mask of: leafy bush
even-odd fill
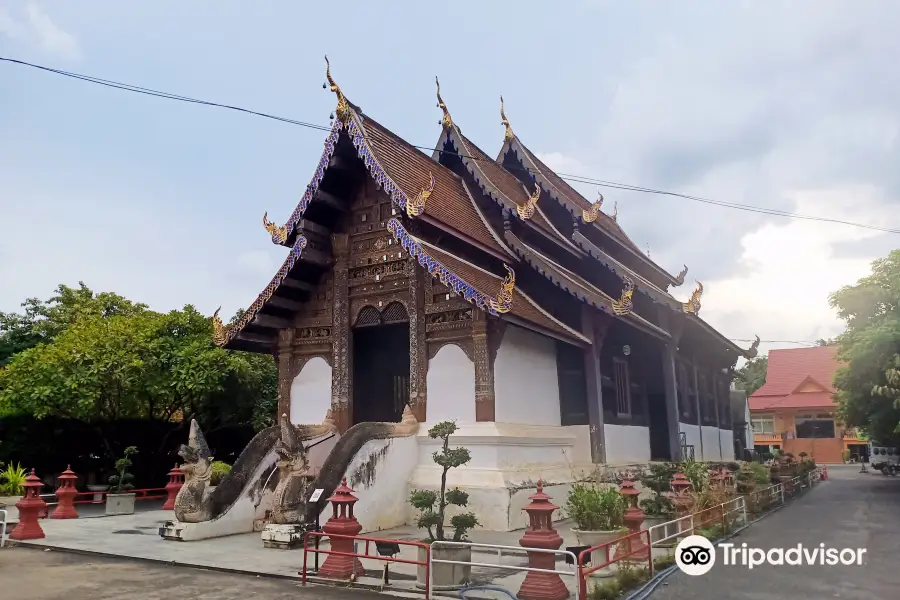
[[[138,448],[134,446],[130,446],[124,449],[124,456],[115,462],[115,469],[116,473],[109,478],[110,488],[110,493],[116,494],[126,492],[134,488],[131,482],[134,478],[128,470],[133,464],[130,457],[138,453]]]
[[[19,464],[14,465],[10,463],[0,474],[0,481],[4,482],[0,484],[0,495],[7,496],[19,496],[24,495],[24,484],[26,480],[27,474],[23,467]]]
[[[567,497],[566,508],[569,515],[575,522],[576,528],[585,531],[608,531],[620,529],[624,526],[624,514],[627,507],[624,499],[615,488],[600,489],[592,485],[581,483],[574,483]]]
[[[636,588],[649,579],[650,575],[648,569],[643,567],[636,567],[626,562],[619,562],[618,569],[615,578],[607,582],[594,586],[589,594],[589,600],[613,600],[619,598],[624,594]]]
[[[657,558],[653,560],[654,570],[657,572],[659,572],[670,567],[676,563],[674,554],[669,554],[664,556]]]
[[[432,453],[433,462],[442,467],[441,485],[439,493],[431,490],[413,490],[408,500],[412,506],[420,511],[416,523],[419,528],[426,529],[428,533],[428,541],[445,541],[445,514],[448,506],[466,507],[468,502],[468,494],[457,488],[446,490],[447,473],[452,468],[461,466],[469,462],[471,458],[469,450],[463,447],[449,448],[449,437],[458,430],[454,421],[443,421],[433,426],[428,432],[429,438],[442,440],[442,451]],[[467,531],[480,525],[474,513],[468,512],[455,515],[449,520],[453,531],[453,541],[464,541]]]
[[[210,485],[215,486],[219,484],[232,470],[232,466],[229,464],[222,461],[214,461],[211,465]]]
[[[707,463],[692,461],[685,461],[681,463],[680,468],[690,482],[695,493],[699,493],[704,491],[709,488],[709,471]]]
[[[665,494],[671,491],[671,479],[679,467],[673,463],[653,463],[641,479],[641,486],[652,491],[652,497],[640,500],[640,505],[647,515],[652,517],[673,515],[674,507],[672,502]]]

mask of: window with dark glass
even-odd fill
[[[557,342],[557,367],[560,401],[561,425],[585,425],[589,424],[584,353],[582,349],[563,342]]]

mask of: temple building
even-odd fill
[[[461,427],[452,440],[469,448],[474,459],[456,475],[486,526],[517,526],[519,517],[510,509],[538,478],[564,487],[576,469],[677,459],[733,460],[733,441],[729,391],[736,360],[756,353],[736,346],[699,317],[703,286],[685,287],[680,301],[669,290],[684,285],[687,266],[675,276],[644,254],[617,223],[617,208],[605,213],[602,195],[591,203],[540,160],[514,131],[500,98],[496,159],[467,137],[436,88],[442,126],[432,155],[419,151],[351,102],[327,71],[327,81],[338,102],[321,158],[299,204],[282,226],[262,218],[273,242],[289,249],[283,265],[237,323],[227,327],[215,318],[216,342],[228,349],[275,354],[278,366],[278,412],[295,424],[320,422],[329,407],[340,431],[365,421],[398,422],[407,404],[420,423],[419,450],[406,483],[423,488],[436,482],[426,425],[452,418]]]

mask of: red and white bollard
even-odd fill
[[[60,483],[59,487],[55,493],[58,499],[58,503],[56,508],[50,517],[53,519],[67,519],[78,518],[78,514],[74,506],[74,499],[77,494],[75,483],[77,476],[71,469],[69,464],[67,468],[58,478]]]
[[[178,493],[183,486],[184,482],[184,473],[180,470],[178,465],[176,464],[170,472],[168,473],[169,481],[165,487],[167,494],[167,499],[162,508],[162,510],[173,510],[175,505],[175,500]]]
[[[24,484],[25,492],[24,497],[16,503],[19,513],[19,522],[10,534],[8,539],[19,540],[40,539],[46,537],[39,523],[39,516],[47,507],[47,503],[40,498],[40,490],[43,484],[32,469],[31,473],[27,476]]]

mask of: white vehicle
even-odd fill
[[[877,442],[870,442],[869,447],[870,461],[873,468],[879,470],[885,475],[897,475],[900,471],[900,448],[880,446]]]

